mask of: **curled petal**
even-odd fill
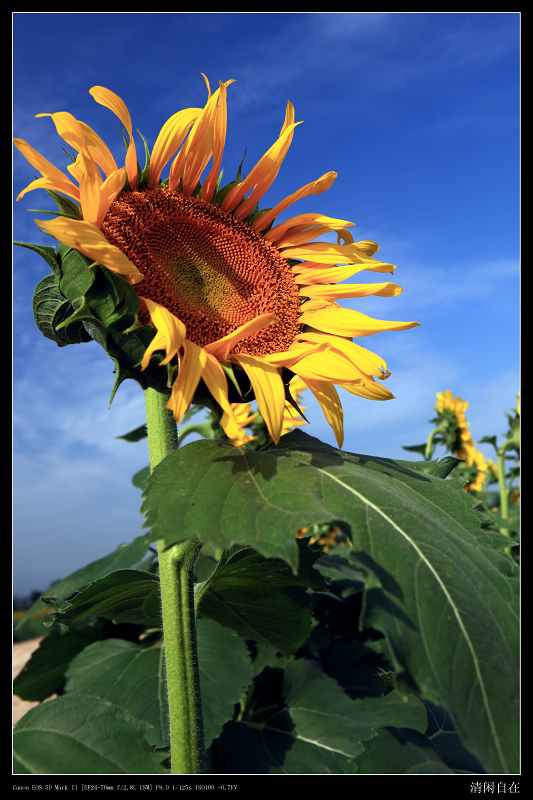
[[[131,116],[127,107],[121,97],[114,92],[102,86],[92,86],[89,92],[95,101],[112,111],[119,119],[127,131],[129,138],[129,143],[125,159],[125,166],[131,190],[137,187],[138,170],[136,148],[133,136],[133,132]]]
[[[111,152],[105,143],[91,127],[76,118],[68,112],[39,113],[35,117],[50,117],[55,125],[58,135],[79,153],[84,152],[100,166],[106,176],[117,169],[117,164]]]
[[[373,380],[367,380],[355,383],[344,383],[338,384],[344,389],[350,393],[367,399],[376,400],[387,400],[394,399],[394,395],[385,387],[381,384]]]
[[[141,364],[141,370],[147,369],[151,356],[158,350],[162,350],[166,353],[161,365],[167,364],[177,355],[185,340],[186,332],[185,325],[167,309],[161,305],[152,301],[147,298],[140,298],[145,304],[149,312],[152,323],[156,329],[156,334],[148,346],[144,354]]]
[[[79,200],[79,192],[76,187],[75,192],[70,190],[70,187],[66,187],[62,184],[52,181],[47,178],[39,178],[31,182],[20,191],[16,198],[17,202],[23,198],[28,193],[37,189],[42,189],[54,191],[64,194],[76,200]]]
[[[313,232],[317,235],[327,231],[340,231],[346,228],[354,225],[351,221],[333,218],[326,215],[309,213],[299,215],[283,222],[273,228],[265,234],[265,238],[270,241],[275,242],[280,246],[289,246],[286,242],[293,242],[296,237],[306,235],[310,237],[301,241],[311,241]]]
[[[276,321],[276,316],[272,313],[265,313],[243,324],[227,335],[205,346],[206,351],[221,361],[225,361],[228,357],[233,347],[240,341],[251,336],[268,327]]]
[[[358,262],[367,261],[372,254],[370,245],[375,243],[363,242],[361,248],[358,242],[348,245],[338,245],[326,242],[320,242],[307,244],[303,246],[289,247],[281,250],[283,257],[290,259],[298,259],[307,260],[317,263],[346,264],[354,262]]]
[[[35,181],[30,184],[18,195],[17,200],[21,199],[26,193],[38,188],[52,188],[65,194],[79,201],[79,190],[66,175],[57,168],[27,142],[19,138],[15,138],[14,144],[31,166],[33,166],[50,185],[45,186],[42,184],[36,185]]]
[[[181,421],[191,402],[207,362],[208,357],[204,349],[186,339],[183,344],[183,355],[180,359],[179,373],[173,385],[167,407],[173,412],[177,424]]]

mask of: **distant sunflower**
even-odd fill
[[[373,259],[378,247],[373,241],[355,241],[347,230],[353,223],[316,213],[299,214],[271,227],[275,219],[295,201],[328,190],[337,174],[330,171],[292,193],[269,210],[259,211],[258,204],[275,180],[289,148],[296,127],[294,106],[289,101],[279,136],[248,173],[220,189],[221,165],[227,126],[226,92],[232,81],[221,82],[213,93],[205,76],[208,95],[205,106],[177,111],[163,125],[153,145],[147,170],[140,174],[130,114],[122,98],[107,88],[95,86],[89,90],[94,100],[112,111],[124,125],[128,143],[124,166],[118,166],[110,149],[93,129],[67,112],[36,115],[51,117],[59,136],[78,153],[65,175],[21,138],[14,143],[40,176],[21,191],[17,200],[33,189],[43,188],[62,193],[80,203],[80,220],[62,216],[49,221],[36,221],[43,231],[131,282],[141,302],[141,319],[156,329],[140,366],[145,369],[156,350],[165,352],[161,364],[180,364],[168,404],[178,423],[188,409],[201,379],[222,410],[228,435],[235,431],[236,419],[229,400],[225,367],[245,371],[272,440],[277,443],[282,433],[286,406],[285,385],[292,375],[299,376],[316,397],[341,446],[343,435],[342,408],[334,383],[364,398],[383,400],[394,396],[375,379],[389,376],[384,359],[351,340],[379,332],[411,328],[418,323],[379,320],[336,304],[341,298],[398,295],[402,289],[394,283],[340,283],[362,271],[393,273],[394,265]],[[339,244],[314,241],[316,237],[336,231]],[[171,162],[167,180],[161,181],[162,171]]]
[[[231,403],[231,407],[234,417],[234,423],[232,427],[227,413],[223,414],[220,423],[222,427],[225,431],[229,431],[230,435],[229,437],[233,445],[237,447],[241,447],[255,440],[256,436],[248,432],[247,428],[253,424],[257,418],[257,414],[254,412],[250,403]]]
[[[440,414],[451,412],[455,418],[458,438],[452,453],[458,458],[464,460],[466,466],[475,468],[475,477],[465,487],[466,491],[477,492],[482,490],[486,482],[490,466],[482,453],[475,446],[466,415],[469,403],[458,396],[454,396],[450,390],[437,393],[435,409]]]

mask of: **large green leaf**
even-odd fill
[[[396,614],[382,614],[375,622],[382,627],[400,663],[408,670],[425,696],[449,709],[465,744],[490,772],[510,772],[518,768],[518,628],[516,612],[516,567],[512,559],[497,549],[501,537],[483,530],[471,497],[456,482],[412,469],[391,460],[343,453],[299,432],[284,437],[281,446],[253,453],[210,441],[195,442],[171,454],[154,471],[145,490],[144,508],[152,538],[171,541],[195,537],[226,549],[235,543],[251,546],[263,555],[285,559],[296,571],[298,558],[295,534],[299,527],[338,520],[351,530],[354,550],[360,552],[379,578],[385,599]]]
[[[352,773],[357,771],[356,758],[365,750],[365,742],[372,739],[383,726],[402,726],[424,731],[428,722],[423,704],[414,697],[393,692],[385,697],[351,701],[334,680],[328,677],[312,662],[300,660],[291,663],[285,672],[284,693],[286,705],[263,719],[256,718],[246,719],[227,725],[215,748],[216,768],[225,773],[240,772],[309,773]]]
[[[160,762],[162,757],[155,753],[145,737],[145,726],[140,724],[117,705],[97,698],[76,693],[48,701],[29,711],[16,725],[13,736],[14,761],[16,772],[36,774],[155,774],[164,772]]]
[[[65,578],[53,583],[43,595],[47,602],[39,598],[15,627],[14,637],[18,641],[48,634],[48,629],[45,624],[50,618],[50,614],[54,612],[50,604],[58,605],[62,601],[88,584],[119,569],[135,568],[145,564],[149,543],[147,535],[142,535],[132,540],[129,544],[121,544],[111,553],[81,568]]]
[[[14,693],[23,699],[29,701],[41,701],[51,695],[63,689],[65,681],[65,673],[72,659],[92,642],[98,635],[96,631],[86,627],[83,631],[68,631],[64,633],[53,632],[42,641],[38,649],[33,652],[30,659],[14,681],[13,688]]]
[[[147,740],[156,747],[168,746],[168,715],[164,666],[164,650],[158,646],[145,647],[120,639],[109,639],[89,645],[72,662],[68,668],[66,690],[69,695],[83,695],[115,704],[144,727]],[[209,620],[200,620],[197,632],[202,702],[206,746],[219,735],[224,725],[232,716],[235,705],[243,695],[252,677],[252,668],[246,645],[235,633]]]
[[[364,774],[392,774],[425,773],[442,774],[455,772],[443,762],[427,740],[420,736],[417,741],[412,741],[412,737],[403,735],[402,731],[381,730],[377,737],[366,744],[365,751],[357,759],[358,772]]]
[[[66,693],[77,693],[108,701],[121,708],[131,717],[148,727],[146,737],[151,743],[157,746],[167,745],[167,736],[163,737],[160,728],[159,689],[159,669],[160,647],[142,647],[131,642],[120,639],[109,639],[89,645],[73,660],[67,671]]]
[[[234,630],[244,638],[269,643],[282,652],[295,652],[308,636],[312,625],[310,605],[304,582],[292,573],[283,561],[275,559],[266,559],[250,548],[241,548],[225,554],[208,580],[198,585],[196,601],[200,616],[208,617]]]
[[[198,638],[198,655],[204,726],[205,746],[209,747],[213,740],[220,734],[225,723],[232,718],[234,707],[243,696],[252,678],[252,666],[246,645],[235,632],[226,628],[211,620],[203,619],[198,622],[197,634]]]
[[[116,438],[123,440],[127,442],[136,442],[142,439],[147,437],[147,429],[146,424],[141,424],[141,425]]]
[[[58,606],[54,621],[66,625],[78,624],[94,618],[102,617],[117,623],[129,623],[156,626],[161,625],[159,593],[159,580],[153,574],[140,570],[119,570],[86,586],[75,595]]]
[[[45,600],[56,604],[70,596],[87,585],[112,573],[120,570],[133,569],[145,565],[149,543],[147,535],[140,535],[127,544],[122,544],[109,554],[90,563],[63,579],[51,585],[49,589],[43,594]]]

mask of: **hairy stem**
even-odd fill
[[[168,704],[170,736],[171,772],[176,774],[199,773],[203,771],[203,732],[197,651],[194,600],[194,567],[201,545],[194,541],[181,542],[168,547],[161,540],[157,546],[158,550]],[[177,445],[177,429],[172,415],[166,408],[168,394],[146,389],[145,396],[150,467],[152,471]]]
[[[505,448],[498,449],[498,480],[500,495],[500,515],[503,520],[507,520],[509,516],[509,490],[506,484],[505,475]],[[504,525],[499,531],[504,535],[509,536],[511,531]]]

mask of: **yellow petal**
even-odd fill
[[[99,215],[97,224],[100,225],[106,215],[109,208],[124,187],[127,177],[125,168],[120,168],[110,174],[100,186]]]
[[[186,332],[185,325],[167,309],[159,304],[154,302],[150,299],[141,297],[140,299],[144,301],[149,312],[152,323],[156,329],[156,334],[148,346],[144,354],[141,364],[142,371],[147,368],[151,357],[156,350],[163,350],[166,357],[162,360],[161,365],[167,364],[177,355],[185,340]]]
[[[349,298],[373,296],[397,296],[402,293],[402,288],[394,283],[383,282],[383,283],[349,284],[342,284],[321,285],[305,286],[300,289],[300,295],[311,298],[321,298],[333,300],[343,298]]]
[[[214,356],[207,354],[207,360],[203,372],[202,377],[210,393],[224,412],[224,423],[223,428],[226,432],[240,427],[235,417],[233,406],[229,403],[228,396],[228,386],[225,372],[218,361]]]
[[[214,118],[212,140],[213,163],[209,174],[201,190],[201,197],[207,201],[211,200],[215,190],[220,171],[226,139],[227,127],[227,111],[226,92],[224,88],[221,92]]]
[[[290,367],[293,372],[301,377],[306,383],[311,380],[334,382],[350,382],[360,378],[362,373],[355,370],[353,364],[340,352],[325,346],[319,350],[304,356]]]
[[[98,226],[100,221],[99,209],[100,205],[100,188],[102,181],[96,162],[80,153],[80,203],[84,220]]]
[[[101,167],[106,176],[117,169],[117,164],[111,152],[103,140],[91,127],[77,119],[70,112],[39,113],[35,117],[50,117],[55,125],[58,135],[79,153],[83,151]]]
[[[32,166],[59,191],[79,201],[79,190],[66,175],[57,168],[28,143],[24,140],[19,138],[14,138],[14,144],[31,166]],[[34,181],[18,195],[17,200],[24,196],[27,192],[37,188],[52,188],[52,186],[35,185]]]
[[[297,238],[306,236],[310,238],[301,240],[310,242],[313,237],[327,231],[339,231],[345,228],[353,226],[352,222],[327,216],[321,214],[309,213],[299,215],[283,222],[270,230],[265,236],[267,240],[275,242],[280,246],[288,246],[287,241],[294,242]]]
[[[343,420],[343,409],[337,392],[335,388],[331,383],[311,380],[306,380],[306,384],[313,394],[320,405],[324,414],[325,419],[332,429],[336,439],[338,447],[342,447],[344,437]]]
[[[349,243],[353,245],[353,247],[357,248],[357,252],[363,256],[367,256],[371,257],[379,250],[379,246],[376,242],[368,240],[359,240],[361,241],[351,242]]]
[[[331,229],[328,225],[317,226],[302,227],[298,229],[290,229],[279,241],[275,243],[279,249],[301,247],[311,244],[316,243],[315,240],[321,236],[326,234],[331,233]]]
[[[82,169],[81,153],[78,153],[77,157],[73,163],[68,165],[67,169],[71,175],[75,178],[75,180],[79,183],[82,178],[83,168]]]
[[[289,350],[270,354],[262,357],[263,359],[272,365],[278,367],[289,367],[306,355],[320,349],[320,344],[315,344],[307,342],[297,342],[292,344]]]
[[[295,276],[296,283],[305,285],[334,283],[343,281],[362,271],[383,272],[393,273],[395,269],[394,265],[388,263],[376,261],[371,261],[339,267],[326,267],[322,264],[312,265],[308,262],[296,265],[292,269]]]
[[[184,354],[180,359],[179,374],[173,385],[170,398],[167,405],[174,415],[176,422],[180,422],[189,407],[207,362],[208,357],[203,348],[186,339],[183,345]]]
[[[332,301],[325,299],[310,299],[304,302],[306,304],[301,306],[302,312],[304,311],[309,312],[329,308],[333,306],[336,307]]]
[[[366,242],[363,243],[363,247],[359,248],[359,243],[355,243],[347,245],[337,245],[332,243],[322,242],[317,242],[303,246],[289,247],[280,250],[284,258],[308,260],[317,263],[347,264],[349,263],[367,261],[369,257],[368,247]]]
[[[276,315],[272,313],[267,313],[258,316],[248,322],[244,323],[229,334],[205,346],[205,351],[216,357],[220,361],[225,361],[228,357],[233,347],[240,341],[268,327],[276,321]]]
[[[301,323],[325,332],[347,337],[359,337],[371,335],[379,332],[405,330],[418,326],[419,322],[409,322],[382,320],[376,319],[351,309],[334,307],[319,310],[304,312],[299,319]]]
[[[385,387],[381,384],[375,381],[368,380],[355,383],[344,383],[338,384],[344,389],[352,394],[368,399],[377,400],[385,400],[394,399],[394,395]]]
[[[204,73],[200,73],[205,84],[207,91],[208,95],[208,99],[210,97],[212,93],[210,83],[208,76]]]
[[[150,186],[157,186],[163,169],[179,148],[202,110],[198,108],[186,108],[175,113],[164,123],[155,141],[150,158]]]
[[[120,274],[132,283],[140,282],[143,276],[135,266],[120,249],[108,242],[100,230],[94,225],[89,222],[62,217],[58,217],[52,220],[36,220],[36,225],[62,243],[78,250],[93,261],[106,267],[110,270]]]
[[[285,402],[285,393],[282,380],[277,368],[260,359],[240,354],[233,358],[245,371],[252,385],[260,414],[264,419],[271,438],[277,444],[281,435]]]
[[[169,176],[169,189],[176,190],[181,182],[181,190],[188,195],[192,194],[208,163],[216,151],[221,155],[217,148],[223,147],[220,136],[223,128],[225,136],[226,102],[227,87],[235,81],[231,80],[225,82],[221,82],[219,87],[209,98],[205,106],[196,119],[189,135],[182,149],[172,164]]]
[[[114,92],[102,86],[94,86],[88,91],[96,102],[112,111],[119,119],[127,131],[129,138],[129,144],[125,159],[125,166],[129,183],[131,189],[135,189],[137,185],[138,170],[136,148],[133,137],[133,133],[131,117],[128,109],[121,97]]]
[[[18,193],[16,200],[19,201],[28,193],[37,189],[44,189],[59,192],[68,196],[76,200],[79,200],[79,192],[77,188],[73,190],[63,184],[52,181],[47,178],[39,178],[29,183],[24,189],[23,189]]]
[[[274,143],[256,163],[244,180],[230,190],[222,203],[222,208],[227,211],[233,211],[241,201],[246,193],[251,189],[251,195],[241,206],[236,213],[237,218],[246,217],[252,210],[274,181],[280,169],[292,141],[294,130],[300,123],[288,123],[288,119],[294,119],[294,108],[292,104],[288,102],[284,122],[280,134]]]
[[[322,345],[327,345],[341,352],[345,357],[349,359],[353,366],[367,376],[373,376],[384,378],[390,375],[386,362],[380,356],[369,350],[342,337],[329,334],[325,334],[311,331],[305,331],[296,338],[296,339]]]
[[[271,209],[265,212],[253,223],[253,227],[257,230],[265,230],[271,222],[293,203],[308,196],[317,195],[329,189],[337,177],[337,173],[333,171],[329,171],[317,179],[305,185],[293,193],[284,198],[283,200]]]

